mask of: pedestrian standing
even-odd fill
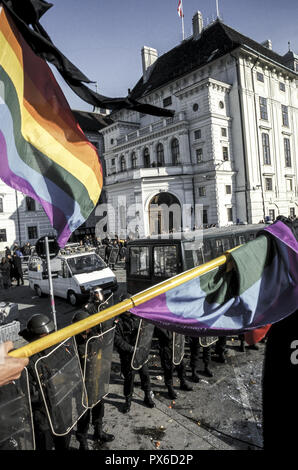
[[[21,280],[21,284],[24,285],[23,274],[21,258],[20,255],[19,257],[16,251],[13,256],[13,268],[14,276],[17,282],[17,286],[19,286]]]
[[[13,260],[13,256],[12,255],[8,255],[7,258],[10,268],[10,287],[11,285],[11,284],[16,277],[15,276],[15,272]]]
[[[31,253],[31,249],[30,244],[28,241],[24,246],[22,250],[23,256],[29,257]]]
[[[9,247],[7,246],[6,245],[5,252],[5,257],[7,258],[8,255],[11,255],[11,251]]]
[[[4,289],[9,289],[7,288],[11,287],[11,265],[9,261],[6,257],[3,257],[1,260],[0,267],[0,271],[2,279],[2,282]]]

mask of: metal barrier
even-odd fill
[[[20,327],[20,322],[18,321],[14,321],[10,323],[0,326],[0,343],[3,343],[7,341],[12,341],[12,342],[16,341],[21,338],[19,337]]]

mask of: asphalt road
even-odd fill
[[[123,381],[120,374],[119,356],[114,351],[109,393],[106,399],[105,420],[107,431],[115,434],[115,441],[105,445],[103,449],[123,450],[156,449],[158,444],[158,449],[225,449],[242,450],[247,449],[258,450],[262,448],[262,407],[261,384],[264,349],[265,345],[261,343],[258,351],[248,349],[244,352],[240,352],[238,338],[229,338],[227,345],[227,360],[225,364],[216,363],[216,357],[213,353],[210,368],[214,374],[212,378],[205,377],[202,370],[200,383],[192,383],[189,364],[190,356],[188,344],[186,343],[185,356],[188,380],[194,391],[186,392],[179,390],[179,382],[176,376],[174,383],[179,397],[173,402],[168,398],[155,340],[153,343],[149,362],[152,386],[157,407],[152,410],[146,408],[142,405],[143,393],[140,388],[139,375],[136,376],[135,399],[131,411],[127,416],[120,413],[124,401],[122,393]],[[18,304],[21,327],[25,326],[28,319],[35,313],[41,313],[51,316],[50,297],[39,298],[29,287],[25,276],[25,285],[11,288],[7,291],[1,291],[0,301],[14,302]],[[55,297],[56,316],[58,328],[68,325],[78,307],[74,308],[64,300]],[[122,266],[116,266],[115,272],[119,283],[118,294],[125,291],[125,272]],[[79,447],[73,433],[72,442],[73,449]],[[15,343],[16,348],[25,343],[21,340]],[[90,446],[95,448],[90,433]]]

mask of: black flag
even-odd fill
[[[36,54],[45,60],[53,64],[57,69],[65,81],[74,92],[82,99],[91,105],[115,111],[123,108],[133,110],[138,112],[157,116],[170,117],[174,116],[174,111],[139,102],[129,97],[112,98],[101,95],[88,88],[84,83],[95,83],[90,80],[56,48],[51,39],[38,20],[53,5],[43,0],[0,0],[0,4],[2,3],[7,9],[13,18],[19,30],[27,42]]]

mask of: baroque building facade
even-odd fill
[[[282,57],[274,52],[270,41],[260,44],[234,30],[218,19],[204,28],[201,12],[197,12],[193,18],[193,35],[159,58],[156,49],[148,47],[142,49],[143,75],[130,93],[132,97],[147,103],[176,110],[173,118],[163,118],[139,114],[135,111],[121,110],[111,114],[113,123],[101,130],[104,140],[104,157],[106,169],[105,186],[108,204],[107,221],[109,233],[137,233],[143,235],[175,229],[214,224],[220,226],[238,223],[257,223],[262,220],[273,220],[279,215],[294,215],[298,213],[297,170],[298,136],[296,131],[298,122],[297,71],[297,56],[290,51]],[[181,207],[181,220],[175,221],[170,213],[166,222],[163,218],[163,208],[173,204]]]

